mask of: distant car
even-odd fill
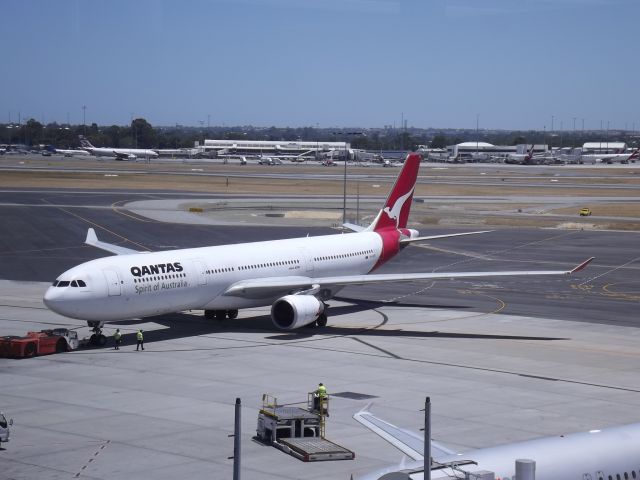
[[[579,215],[582,216],[591,216],[592,213],[590,209],[588,208],[583,208],[579,211]]]
[[[45,150],[41,152],[41,155],[44,156],[50,156],[52,155],[50,151]]]

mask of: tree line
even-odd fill
[[[553,147],[563,147],[580,146],[587,141],[605,141],[603,131],[570,132],[511,131],[503,130],[423,129],[415,128],[399,129],[393,128],[371,129],[300,127],[272,127],[234,126],[192,127],[188,126],[154,127],[144,118],[136,118],[127,126],[100,126],[95,123],[88,125],[71,125],[51,123],[45,125],[32,118],[23,124],[1,124],[0,142],[6,144],[51,145],[57,148],[79,148],[79,136],[83,135],[97,147],[172,149],[194,147],[195,143],[210,139],[292,141],[348,141],[353,148],[374,151],[397,150],[415,150],[422,144],[436,149],[468,141],[488,142],[496,145],[547,144]],[[616,132],[608,141],[623,141],[632,146],[637,146],[639,138],[631,132]]]

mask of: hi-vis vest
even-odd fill
[[[138,341],[142,341],[143,339],[143,333],[140,331],[138,331],[136,336]]]
[[[322,398],[328,397],[327,396],[326,386],[322,385],[318,387],[317,392],[318,396]]]
[[[115,332],[114,334],[114,338],[116,341],[120,340],[121,336],[121,333],[119,332]]]

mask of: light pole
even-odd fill
[[[82,106],[83,114],[83,134],[86,138],[86,105],[84,105]]]
[[[343,133],[345,137],[344,146],[344,160],[343,183],[343,224],[346,223],[346,203],[347,181],[347,167],[348,151],[347,140],[348,136],[353,135],[361,135],[363,132],[332,132],[333,135],[339,135]]]

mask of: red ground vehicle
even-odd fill
[[[11,336],[0,337],[0,357],[13,357],[20,358],[64,352],[78,348],[78,341],[77,332],[62,328],[58,329],[44,330],[37,332],[28,332],[25,337]]]

